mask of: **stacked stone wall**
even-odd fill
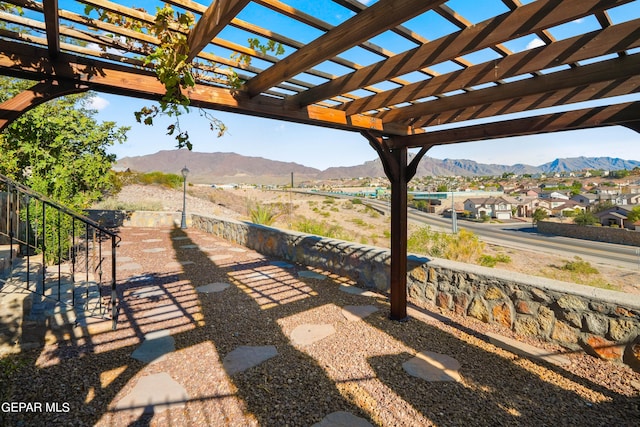
[[[415,301],[425,301],[447,310],[473,317],[484,322],[503,325],[522,335],[536,337],[560,344],[574,350],[584,350],[593,355],[608,360],[627,363],[640,370],[640,296],[594,288],[511,272],[446,260],[409,256],[408,261],[408,296]],[[237,221],[194,215],[192,221],[194,227],[265,254],[293,262],[321,268],[354,280],[362,287],[385,292],[389,291],[390,252],[386,249],[288,231]]]
[[[640,231],[636,231],[622,228],[618,228],[599,226],[580,226],[573,224],[567,224],[545,221],[541,221],[536,224],[539,233],[550,234],[568,237],[612,243],[636,246],[640,246]]]

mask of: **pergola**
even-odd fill
[[[221,0],[204,4],[189,0],[167,0],[176,10],[193,12],[197,23],[188,35],[189,60],[217,64],[219,74],[231,67],[245,82],[240,89],[230,89],[202,65],[196,86],[187,92],[193,106],[359,132],[378,153],[391,184],[391,319],[406,318],[407,234],[407,183],[413,178],[419,161],[432,146],[513,136],[615,125],[623,125],[640,132],[640,103],[635,95],[640,90],[640,0],[485,0],[478,2],[431,0],[325,0],[321,1]],[[79,1],[17,0],[3,3],[22,7],[24,15],[0,10],[0,74],[38,81],[33,87],[0,105],[0,130],[30,108],[56,97],[88,90],[154,100],[161,98],[165,89],[142,59],[141,45],[158,43],[154,36],[98,20],[96,14],[85,14],[84,4],[142,22],[153,23],[154,15],[131,7],[131,1],[83,0]],[[285,55],[277,57],[247,47],[246,36],[279,42],[285,47]],[[236,52],[253,57],[251,64],[241,64],[219,52]],[[342,12],[329,21],[321,19],[328,5]],[[528,39],[536,42],[527,48],[515,48]],[[162,2],[144,1],[144,7],[150,9]],[[409,148],[420,148],[409,162]]]

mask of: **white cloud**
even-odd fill
[[[570,21],[575,24],[580,24],[584,22],[584,18],[580,18],[578,19],[577,19],[573,21]]]
[[[526,47],[527,50],[535,48],[542,46],[545,46],[545,43],[541,39],[536,37],[527,44]]]
[[[104,109],[110,104],[108,100],[99,96],[93,96],[89,101],[87,104],[87,108],[92,109],[94,109],[100,111]]]

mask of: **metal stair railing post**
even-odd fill
[[[120,239],[117,234],[92,220],[50,200],[27,187],[5,176],[0,173],[0,185],[6,187],[6,218],[0,222],[0,233],[9,239],[11,268],[14,269],[13,256],[13,247],[18,244],[18,249],[26,259],[26,287],[30,290],[32,255],[39,252],[42,256],[42,295],[47,297],[47,263],[51,260],[57,262],[58,266],[57,288],[55,292],[52,285],[51,293],[56,293],[58,301],[62,302],[63,287],[67,293],[67,285],[62,286],[62,260],[70,261],[70,279],[71,305],[75,307],[75,284],[78,262],[78,250],[84,243],[85,291],[85,310],[90,311],[90,290],[91,284],[89,274],[90,265],[93,267],[97,301],[93,306],[102,315],[108,312],[103,304],[102,286],[104,261],[102,247],[103,241],[111,240],[111,304],[112,326],[115,331],[117,324],[118,304],[116,286],[117,282],[116,251]],[[76,222],[85,223],[84,231],[85,237],[78,240]],[[69,245],[69,251],[63,250],[65,245]],[[37,278],[35,292],[39,291]],[[57,211],[52,217],[50,209]],[[42,203],[42,208],[38,209],[37,203]],[[25,218],[21,219],[22,213],[26,213]],[[93,256],[90,264],[90,251]],[[67,235],[62,232],[68,228]],[[47,212],[51,215],[47,221]],[[20,231],[24,225],[24,234]]]

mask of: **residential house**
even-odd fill
[[[590,206],[596,203],[597,203],[598,198],[596,194],[590,193],[583,193],[574,196],[569,199],[586,206]]]
[[[600,212],[595,213],[595,215],[599,220],[600,224],[604,226],[612,226],[616,225],[621,228],[627,228],[635,230],[636,225],[627,220],[627,216],[633,207],[629,206],[621,206],[617,205]]]
[[[479,218],[486,216],[498,219],[511,219],[512,215],[512,202],[505,197],[484,197],[480,198],[469,198],[464,201],[464,210],[470,212],[472,216]]]
[[[559,199],[568,200],[571,198],[565,193],[564,193],[557,191],[553,191],[551,192],[544,192],[539,194],[539,198],[548,199]]]

